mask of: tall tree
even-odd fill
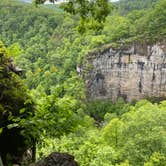
[[[106,18],[110,12],[112,8],[112,6],[109,1],[109,0],[70,0],[67,2],[62,4],[62,8],[64,8],[64,10],[72,14],[81,16],[80,17],[80,20],[78,28],[79,32],[83,33],[84,31],[85,33],[86,29],[90,29],[97,30],[97,31],[103,28],[103,23],[104,23]],[[42,4],[47,1],[45,0],[35,0],[35,3],[38,4]],[[48,0],[51,2],[55,2],[57,0]]]

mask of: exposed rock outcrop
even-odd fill
[[[74,162],[74,158],[73,156],[66,153],[62,153],[54,152],[53,154],[52,152],[49,156],[33,165],[34,166],[78,166],[78,164],[75,160]]]
[[[135,99],[137,100],[143,98],[149,97],[153,97],[166,98],[166,42],[161,42],[152,45],[142,44],[136,44],[129,47],[118,49],[114,49],[110,47],[105,50],[101,53],[94,53],[88,56],[88,64],[91,65],[91,69],[86,76],[86,82],[89,99],[110,99],[114,101],[119,97],[123,97],[128,101]]]

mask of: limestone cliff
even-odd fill
[[[149,97],[159,97],[166,98],[166,42],[161,42],[152,45],[142,44],[136,44],[129,47],[122,48],[118,49],[114,49],[111,47],[108,48],[101,53],[93,53],[88,56],[88,64],[90,64],[91,68],[86,76],[86,82],[88,94],[89,98],[94,99],[110,99],[114,101],[119,97],[124,97],[128,101],[135,99],[139,99]]]

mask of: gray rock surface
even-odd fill
[[[4,166],[2,160],[0,155],[0,166]]]
[[[122,97],[129,101],[135,99],[137,100],[143,98],[149,97],[166,98],[166,42],[161,42],[152,45],[142,44],[137,44],[127,47],[119,49],[114,49],[110,47],[105,50],[101,53],[94,53],[89,55],[88,59],[88,63],[91,69],[87,72],[86,79],[86,83],[88,94],[89,99],[110,99],[114,102],[118,97]]]
[[[74,158],[73,156],[66,153],[61,153],[56,152],[52,153],[47,157],[44,159],[40,161],[33,165],[36,166],[78,166],[78,164],[75,160],[74,162]]]

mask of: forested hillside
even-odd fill
[[[140,1],[136,0],[122,0],[115,2],[116,8],[117,6],[117,10],[120,14],[124,15],[127,14],[132,11],[134,10],[138,10],[145,9],[145,10],[154,6],[158,0],[138,0]]]
[[[21,3],[17,1],[7,0],[0,0],[0,40],[4,43],[0,45],[0,74],[1,78],[0,85],[0,121],[0,142],[6,131],[13,134],[12,131],[19,130],[26,142],[32,147],[36,141],[36,155],[38,160],[46,156],[52,152],[66,152],[72,154],[81,166],[166,166],[166,101],[157,99],[134,101],[128,104],[120,97],[115,103],[108,100],[90,101],[86,96],[86,88],[83,76],[78,74],[76,69],[86,63],[86,58],[90,52],[102,51],[109,45],[118,48],[124,44],[128,44],[141,42],[154,43],[158,41],[165,41],[166,35],[166,0],[147,0],[141,1],[122,0],[113,4],[114,10],[112,9],[104,24],[103,29],[89,28],[88,22],[84,24],[84,33],[80,33],[79,28],[80,20],[79,15],[72,15],[57,7],[52,9],[40,5],[36,7],[31,4]],[[4,65],[4,61],[1,57],[1,47],[6,50],[5,56],[10,56],[21,70],[20,77],[12,73],[6,79]],[[22,162],[16,160],[13,151],[4,152],[4,147],[0,147],[0,155],[7,166],[14,162],[15,163]],[[87,66],[88,70],[86,72],[91,68]],[[7,97],[9,101],[6,102]]]

